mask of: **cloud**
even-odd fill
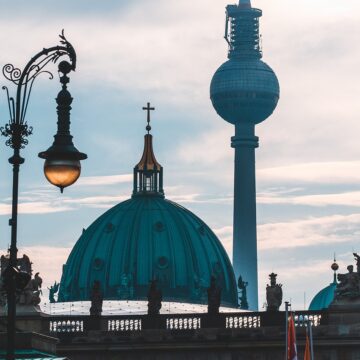
[[[45,214],[58,212],[69,211],[74,210],[71,207],[60,204],[56,204],[42,201],[36,202],[28,202],[19,204],[18,213],[21,214]],[[7,204],[0,204],[0,215],[7,215],[11,214],[11,205]]]
[[[66,204],[70,204],[78,206],[86,207],[101,208],[109,208],[120,202],[127,200],[130,196],[103,196],[99,195],[101,196],[96,196],[80,198],[79,198],[66,199],[62,201]]]
[[[195,194],[173,195],[168,196],[169,199],[175,202],[187,204],[231,204],[232,202],[232,198],[229,194],[229,196],[215,196],[212,194],[202,194],[199,193]]]
[[[312,162],[302,163],[266,168],[261,168],[257,170],[257,176],[260,182],[294,182],[299,183],[303,182],[310,183],[345,184],[357,184],[360,180],[360,161],[335,161],[331,162]]]
[[[115,175],[99,176],[94,176],[82,177],[77,180],[78,185],[89,186],[113,185],[115,184],[124,183],[128,183],[133,181],[133,175],[131,174],[123,174],[119,175]]]
[[[269,223],[258,225],[258,245],[259,251],[265,251],[273,249],[283,249],[307,247],[322,245],[332,246],[336,243],[357,242],[360,235],[360,214],[352,214],[350,215],[335,215],[320,217],[295,220],[284,222]],[[214,231],[221,240],[231,258],[232,238],[232,226],[225,226],[220,228],[214,229]]]
[[[299,220],[295,220],[287,222],[269,223],[258,226],[258,231],[259,247],[260,251],[277,248],[292,248],[310,246],[323,245],[332,246],[336,243],[347,242],[354,242],[358,240],[360,233],[360,214],[352,214],[350,215],[335,215]]]
[[[214,165],[233,158],[233,150],[230,146],[231,136],[233,135],[233,131],[232,127],[224,125],[224,126],[209,130],[203,133],[200,137],[182,144],[178,150],[178,155],[182,161],[193,164],[205,165]]]
[[[74,198],[65,198],[61,200],[54,198],[47,201],[41,201],[33,202],[35,201],[21,202],[19,203],[18,212],[20,214],[45,214],[61,212],[74,211],[81,207],[104,208],[108,208],[119,202],[127,199],[127,196],[92,196],[94,197]],[[11,205],[2,203],[0,206],[0,215],[7,215],[11,214]],[[28,196],[27,199],[31,199]]]
[[[114,205],[129,198],[129,196],[119,195],[113,196],[109,195],[87,196],[83,197],[77,196],[71,197],[65,196],[59,197],[57,193],[48,189],[48,185],[44,187],[38,187],[31,190],[23,191],[19,197],[19,205],[18,210],[19,214],[46,214],[60,212],[75,211],[82,207],[101,208],[109,208]],[[132,181],[132,175],[128,174],[122,175],[97,176],[89,177],[85,177],[78,181],[81,186],[109,186],[121,183],[127,183]],[[5,198],[1,204],[0,202],[0,215],[7,215],[11,214],[11,198]]]
[[[350,192],[337,193],[327,194],[305,195],[295,196],[280,196],[276,193],[259,193],[257,196],[257,202],[260,204],[286,204],[297,205],[318,206],[322,207],[327,206],[343,206],[360,207],[360,191],[352,191]]]

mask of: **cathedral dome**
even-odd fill
[[[222,288],[223,301],[229,305],[236,305],[237,293],[232,267],[225,251],[217,237],[205,223],[190,211],[175,203],[160,197],[147,195],[134,197],[115,206],[97,219],[82,235],[74,247],[64,268],[59,297],[60,301],[88,300],[93,281],[100,280],[105,299],[146,299],[150,279],[158,278],[159,286],[162,290],[164,299],[185,302],[207,302],[206,289],[212,274],[216,275]]]
[[[212,230],[197,216],[183,207],[165,198],[162,186],[162,168],[156,160],[152,148],[152,135],[146,134],[144,152],[141,161],[134,167],[134,189],[132,198],[115,206],[103,214],[86,229],[76,243],[63,269],[58,301],[76,301],[89,299],[92,286],[95,280],[100,281],[104,299],[131,300],[146,299],[150,280],[157,279],[164,300],[193,303],[206,303],[211,276],[215,276],[218,284],[222,289],[222,305],[237,306],[237,289],[233,269],[225,250]]]

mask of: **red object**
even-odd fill
[[[304,355],[304,360],[311,360],[310,343],[309,335],[307,331],[306,333],[306,343]]]
[[[296,339],[295,326],[293,316],[291,313],[288,320],[288,343],[287,356],[287,360],[298,360],[297,355]]]

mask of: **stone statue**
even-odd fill
[[[90,298],[91,302],[90,313],[91,316],[100,316],[102,312],[103,296],[101,290],[101,285],[100,281],[96,280],[95,280],[91,291]]]
[[[208,313],[211,314],[218,314],[221,302],[221,288],[218,287],[216,283],[216,278],[212,275],[210,281],[210,286],[207,290],[208,298]]]
[[[22,257],[17,259],[17,266],[14,270],[16,274],[15,275],[15,284],[17,292],[16,300],[17,304],[25,306],[26,308],[30,308],[33,306],[38,307],[41,301],[40,295],[42,295],[42,279],[39,275],[39,273],[35,274],[34,278],[31,278],[32,274],[32,263],[27,255],[24,254]],[[2,255],[0,259],[1,274],[5,274],[8,268],[9,262],[9,255],[6,256]],[[1,299],[0,302],[4,302]]]
[[[241,292],[241,296],[239,297],[240,303],[240,309],[248,310],[249,306],[248,307],[247,294],[247,290],[248,282],[243,281],[241,274],[238,279],[238,287]]]
[[[133,278],[131,273],[128,274],[124,273],[121,276],[120,285],[118,289],[118,294],[121,299],[129,299],[133,298],[134,295]]]
[[[352,299],[360,297],[360,277],[359,273],[353,273],[353,265],[349,265],[347,268],[348,272],[347,274],[338,274],[338,279],[339,283],[337,286],[335,293],[335,300],[346,299]]]
[[[18,267],[20,271],[28,273],[31,277],[32,273],[32,263],[29,258],[26,254],[23,254],[23,257],[17,260]]]
[[[273,273],[272,272],[269,276],[270,281],[270,285],[267,285],[266,290],[267,307],[267,311],[279,311],[279,309],[282,303],[283,294],[282,291],[282,284],[277,284],[276,281],[277,274]]]
[[[58,292],[59,288],[59,286],[60,284],[55,281],[54,285],[49,288],[48,287],[49,293],[49,301],[50,303],[54,303],[56,302],[55,298],[55,294]]]
[[[357,269],[357,273],[359,273],[360,275],[360,257],[357,253],[353,253],[354,257],[355,257]]]
[[[36,273],[33,279],[31,279],[25,287],[23,291],[21,291],[18,299],[18,303],[22,305],[35,305],[35,306],[40,304],[41,300],[40,296],[42,293],[41,286],[42,288],[42,279],[39,275],[39,273]]]
[[[150,283],[150,287],[147,295],[148,301],[148,315],[156,315],[160,314],[160,310],[162,306],[161,301],[162,303],[162,294],[161,290],[157,288],[157,280],[152,280]]]

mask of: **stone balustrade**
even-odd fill
[[[47,316],[41,320],[48,323],[43,327],[47,328],[49,333],[81,333],[91,330],[98,330],[112,332],[137,332],[147,329],[155,329],[184,331],[205,328],[246,329],[251,329],[285,324],[285,312],[279,312],[269,313],[267,312],[238,312],[234,313],[220,313],[215,315],[203,314],[168,314],[152,316],[146,315],[109,315],[97,317],[64,315],[58,316]],[[327,318],[326,312],[316,311],[296,311],[294,314],[295,326],[300,327],[305,327],[309,319],[314,327],[326,324]]]

